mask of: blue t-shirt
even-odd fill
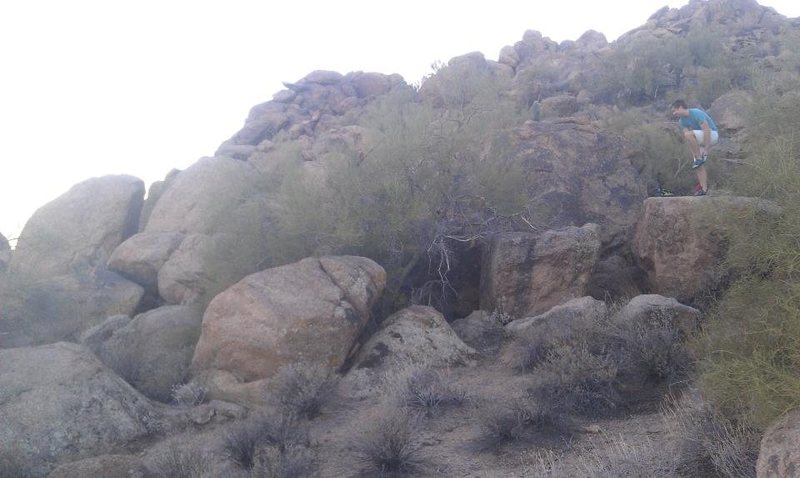
[[[702,130],[701,123],[706,122],[708,123],[709,127],[712,131],[718,131],[717,126],[711,117],[704,111],[698,108],[689,108],[689,116],[679,118],[679,124],[682,128],[686,128],[692,130]]]

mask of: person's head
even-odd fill
[[[688,107],[685,101],[681,99],[678,99],[673,102],[671,106],[671,112],[673,116],[688,116]]]

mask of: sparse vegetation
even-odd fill
[[[568,415],[559,410],[555,403],[528,399],[518,399],[503,403],[490,403],[486,406],[479,409],[480,414],[478,418],[481,424],[482,433],[477,444],[480,449],[486,451],[497,451],[501,446],[514,443],[535,443],[540,446],[561,447],[568,441],[572,431],[572,422]]]
[[[363,467],[362,471],[372,476],[384,477],[389,476],[412,476],[423,472],[429,466],[421,450],[420,423],[418,416],[405,410],[392,407],[385,409],[380,419],[375,423],[358,439],[357,447],[357,457]]]
[[[323,405],[330,399],[339,378],[331,369],[318,364],[294,363],[281,368],[275,376],[268,391],[268,398],[274,398],[285,411],[300,418],[313,419],[321,413]]]
[[[205,402],[207,394],[207,389],[204,387],[195,383],[188,383],[176,385],[172,387],[172,396],[173,402],[179,406],[189,407],[199,405]]]
[[[211,472],[211,463],[207,455],[201,451],[196,449],[181,449],[174,445],[170,447],[155,460],[155,472],[158,476],[162,476],[174,478],[202,478]]]
[[[424,369],[420,368],[411,372],[406,380],[406,387],[402,390],[401,401],[408,408],[422,412],[429,417],[434,416],[441,412],[444,408],[461,406],[466,403],[469,398],[467,391],[454,385],[443,372],[432,369]]]
[[[224,440],[224,454],[239,468],[247,471],[255,469],[260,463],[266,460],[270,463],[276,463],[278,459],[269,454],[273,452],[265,452],[261,449],[273,448],[282,453],[288,453],[300,456],[295,451],[287,452],[295,447],[308,447],[308,438],[304,428],[299,424],[294,416],[290,415],[273,416],[265,414],[248,421],[237,423],[228,430]],[[260,458],[262,453],[268,454]],[[287,457],[287,465],[291,460]]]

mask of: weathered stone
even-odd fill
[[[391,79],[382,73],[358,72],[348,74],[345,78],[349,84],[353,87],[355,94],[360,98],[376,97],[384,94],[391,90],[392,84]]]
[[[619,324],[628,322],[639,323],[650,323],[655,320],[667,320],[681,331],[684,337],[688,337],[698,327],[701,316],[700,310],[679,303],[676,299],[653,294],[636,296],[623,308],[611,318],[611,324]]]
[[[714,291],[725,278],[725,272],[721,265],[720,241],[728,227],[735,227],[737,219],[761,215],[777,215],[780,211],[774,204],[766,201],[739,197],[694,197],[647,198],[637,223],[632,245],[632,249],[640,267],[646,271],[651,290],[656,293],[676,298],[682,302],[690,303],[706,291]]]
[[[717,125],[724,134],[733,134],[747,127],[751,121],[751,111],[753,103],[753,97],[752,93],[744,91],[732,91],[723,95],[714,101],[708,112],[714,119]]]
[[[197,372],[209,369],[225,370],[248,382],[270,377],[283,365],[303,361],[317,363],[334,368],[341,366],[369,317],[366,313],[381,293],[385,283],[385,273],[381,267],[367,258],[345,257],[308,258],[296,263],[252,274],[213,299],[205,313],[200,340],[195,351],[192,367]]]
[[[133,319],[126,315],[115,315],[110,317],[103,322],[85,331],[80,335],[79,340],[81,344],[85,345],[91,349],[101,344],[109,339],[119,330],[125,327]]]
[[[22,275],[32,280],[50,278],[57,275],[81,273],[99,265],[105,265],[113,250],[122,242],[136,232],[144,194],[144,185],[141,180],[130,176],[106,176],[87,180],[72,187],[69,191],[37,210],[27,223],[18,241],[10,266],[10,271],[16,275]]]
[[[0,349],[0,424],[0,449],[15,449],[24,462],[37,464],[40,471],[45,471],[49,465],[72,456],[107,453],[117,447],[153,432],[160,427],[160,414],[145,398],[100,363],[89,350],[80,345],[68,343],[58,343],[50,345],[28,348]]]
[[[170,402],[172,387],[185,381],[200,332],[201,316],[197,310],[183,306],[166,306],[138,315],[124,326],[114,331],[108,339],[91,347],[103,361],[126,378],[132,386],[150,398],[166,402]],[[118,368],[124,367],[124,372]]]
[[[608,44],[607,40],[604,34],[593,30],[588,30],[577,39],[576,46],[583,51],[592,51],[601,49],[607,46]]]
[[[150,185],[140,216],[138,232],[143,232],[145,229],[150,216],[158,201],[163,194],[170,186],[181,171],[177,169],[172,169],[166,176],[164,180],[160,181],[156,181]]]
[[[343,74],[333,71],[317,70],[310,73],[296,83],[303,84],[312,83],[322,85],[335,85],[340,83],[344,78]]]
[[[503,325],[491,314],[485,311],[476,311],[465,318],[456,320],[450,324],[453,330],[461,340],[471,347],[482,352],[490,353],[498,350],[506,335]]]
[[[577,332],[584,330],[590,330],[591,326],[603,319],[608,312],[607,306],[601,301],[587,296],[574,299],[552,308],[545,313],[537,316],[512,321],[505,326],[505,330],[512,336],[534,335],[545,336],[554,340],[558,338],[566,338]]]
[[[612,299],[633,297],[639,295],[643,292],[642,285],[646,283],[646,275],[642,269],[632,264],[633,258],[627,259],[627,253],[625,258],[619,255],[613,255],[602,260],[598,261],[587,286],[587,293],[595,298]]]
[[[431,307],[423,306],[412,306],[396,313],[386,319],[379,330],[366,342],[356,357],[354,364],[354,368],[368,368],[386,372],[399,365],[408,364],[431,367],[445,367],[469,364],[476,356],[476,352],[459,338],[440,313]]]
[[[158,278],[158,272],[182,242],[185,236],[183,233],[140,233],[133,236],[116,248],[109,259],[108,268],[139,284],[149,290],[153,291],[157,290]]]
[[[89,458],[61,465],[48,474],[48,478],[85,478],[92,477],[115,478],[130,478],[140,471],[140,459],[132,455],[105,455],[97,457]]]
[[[10,246],[8,241],[5,236],[1,233],[0,234],[0,251],[5,251],[10,250]]]
[[[541,101],[541,116],[543,119],[565,117],[573,115],[578,111],[578,104],[577,100],[574,96],[566,95],[561,95],[548,98]]]
[[[761,442],[761,446],[756,468],[757,478],[797,478],[800,474],[800,435],[800,409],[795,409],[784,416],[766,430]]]
[[[511,46],[506,46],[501,49],[498,61],[503,64],[505,64],[515,69],[519,64],[520,60],[519,55],[515,49]]]
[[[596,224],[588,224],[582,227],[570,227],[545,233],[540,236],[524,233],[508,233],[498,235],[491,244],[485,259],[481,280],[481,310],[500,310],[514,317],[524,317],[539,314],[570,299],[584,296],[587,283],[598,257],[600,247],[599,228]]]

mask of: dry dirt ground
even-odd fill
[[[611,419],[576,419],[571,436],[552,439],[544,443],[536,439],[507,443],[495,449],[486,449],[481,439],[485,434],[482,419],[488,407],[525,397],[531,380],[530,375],[516,373],[496,357],[485,357],[475,365],[450,369],[444,373],[445,379],[468,392],[469,399],[463,405],[443,408],[434,416],[421,418],[419,424],[419,452],[424,464],[411,476],[452,477],[512,477],[679,476],[672,471],[672,446],[667,424],[654,403],[635,414],[621,414]],[[375,427],[394,408],[400,407],[391,383],[386,390],[358,400],[343,401],[327,409],[325,413],[311,422],[311,437],[318,454],[321,477],[381,476],[364,472],[360,461],[359,444],[376,438]]]

